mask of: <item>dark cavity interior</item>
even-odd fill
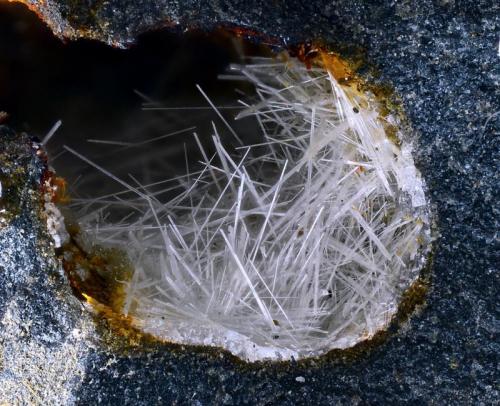
[[[64,42],[56,38],[35,14],[18,4],[0,4],[0,110],[10,114],[6,123],[18,131],[26,131],[42,140],[59,119],[63,124],[45,146],[57,174],[67,179],[72,196],[89,197],[122,190],[122,186],[108,179],[96,170],[63,149],[67,145],[122,178],[130,174],[142,183],[149,183],[184,174],[186,170],[186,155],[190,165],[203,158],[191,133],[196,132],[208,154],[213,151],[211,121],[215,123],[224,143],[235,145],[233,137],[196,87],[198,83],[215,105],[227,107],[220,110],[246,144],[254,143],[259,130],[252,118],[234,122],[233,118],[239,110],[237,100],[253,93],[253,89],[244,82],[218,80],[218,76],[225,73],[230,63],[243,62],[245,56],[263,55],[266,51],[261,47],[222,32],[210,33],[196,32],[178,35],[163,31],[147,33],[138,38],[137,43],[126,50],[116,49],[94,41],[83,40]],[[185,132],[165,138],[160,137],[181,130]],[[122,144],[143,142],[132,148]],[[143,108],[165,106],[168,110]],[[109,143],[88,142],[98,140]]]

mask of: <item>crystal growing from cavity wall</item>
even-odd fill
[[[75,202],[80,214],[80,225],[87,241],[103,246],[119,246],[128,256],[134,268],[133,276],[126,282],[126,294],[122,312],[131,317],[135,326],[160,338],[173,342],[222,347],[247,360],[300,358],[323,354],[334,348],[346,348],[372,336],[387,325],[395,313],[402,294],[418,278],[429,240],[429,215],[421,177],[414,165],[410,143],[399,132],[397,144],[387,136],[387,128],[394,128],[395,118],[380,116],[377,100],[370,95],[340,84],[331,73],[319,64],[309,68],[296,59],[253,58],[247,65],[231,66],[236,80],[245,80],[256,87],[256,99],[240,101],[245,108],[235,118],[254,116],[261,132],[261,143],[245,145],[221,114],[221,126],[232,131],[239,146],[231,147],[222,144],[219,125],[212,124],[215,155],[211,156],[204,148],[197,134],[193,134],[204,158],[202,165],[173,180],[182,191],[168,201],[162,201],[143,184],[118,178],[72,149],[68,149],[122,185],[125,191],[106,198]],[[110,223],[105,214],[117,209],[127,214],[122,220]],[[210,105],[217,110],[206,93],[200,88]]]

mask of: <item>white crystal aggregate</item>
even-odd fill
[[[429,243],[429,214],[422,181],[413,161],[410,144],[402,134],[398,134],[401,142],[396,145],[386,135],[387,124],[396,118],[380,117],[376,98],[341,85],[328,71],[319,66],[308,67],[292,57],[284,61],[256,57],[249,64],[231,66],[231,73],[255,86],[257,100],[239,101],[246,107],[235,118],[253,116],[258,122],[263,142],[233,148],[222,144],[218,127],[212,123],[215,155],[210,157],[194,133],[204,159],[203,166],[171,181],[181,185],[182,191],[167,202],[161,201],[145,185],[119,178],[71,148],[67,149],[124,187],[122,192],[89,202],[76,202],[86,240],[101,246],[118,246],[126,253],[135,270],[126,287],[123,313],[130,316],[137,327],[162,339],[179,343],[221,347],[247,361],[297,359],[324,354],[333,348],[349,348],[386,327],[397,310],[402,294],[418,277]],[[110,224],[105,214],[116,208],[131,212],[122,220]],[[224,128],[232,125],[219,114]],[[200,88],[212,107],[217,108]]]

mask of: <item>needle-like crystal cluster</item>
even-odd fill
[[[92,201],[92,210],[81,217],[81,226],[90,241],[102,245],[119,245],[128,255],[136,271],[126,285],[126,296],[123,313],[130,315],[139,328],[170,341],[222,347],[247,360],[298,358],[322,354],[331,349],[350,347],[385,327],[395,313],[402,294],[415,280],[421,267],[429,236],[429,219],[421,178],[413,163],[410,146],[403,142],[397,147],[385,134],[389,119],[378,115],[376,100],[338,82],[327,70],[317,66],[308,68],[296,59],[278,60],[257,58],[250,64],[232,67],[236,80],[246,80],[255,86],[258,101],[240,102],[247,107],[236,117],[255,116],[263,135],[259,145],[242,145],[234,149],[222,144],[217,127],[213,124],[213,141],[216,153],[210,157],[194,133],[204,159],[202,167],[176,179],[183,191],[167,202],[160,201],[148,186],[120,179],[68,148],[122,185],[125,192]],[[109,224],[105,214],[116,207],[129,212],[122,220]],[[230,123],[223,119],[223,125],[230,128]]]

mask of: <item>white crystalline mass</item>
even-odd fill
[[[256,87],[258,98],[238,117],[255,116],[262,131],[262,144],[233,149],[222,145],[215,125],[213,140],[217,153],[206,161],[203,169],[187,176],[183,192],[168,202],[160,202],[144,188],[137,188],[119,180],[131,193],[133,199],[125,203],[123,196],[113,205],[133,208],[139,214],[117,224],[107,224],[103,216],[82,216],[82,226],[91,240],[103,245],[118,244],[126,251],[136,270],[128,285],[123,312],[132,316],[138,327],[159,337],[176,342],[222,347],[247,360],[302,358],[322,354],[334,348],[347,348],[367,338],[386,326],[396,311],[402,294],[418,277],[429,236],[429,221],[422,181],[412,159],[410,145],[395,146],[388,138],[375,101],[339,84],[327,71],[318,67],[308,69],[294,58],[284,63],[260,58],[250,65],[232,67],[239,77],[243,76]],[[101,214],[109,210],[109,198],[102,206]]]
[[[46,217],[47,229],[54,242],[55,249],[64,245],[69,239],[69,235],[66,229],[63,216],[59,209],[56,205],[52,200],[51,192],[53,188],[48,181],[45,184],[45,186],[47,191],[44,196],[44,212]]]

